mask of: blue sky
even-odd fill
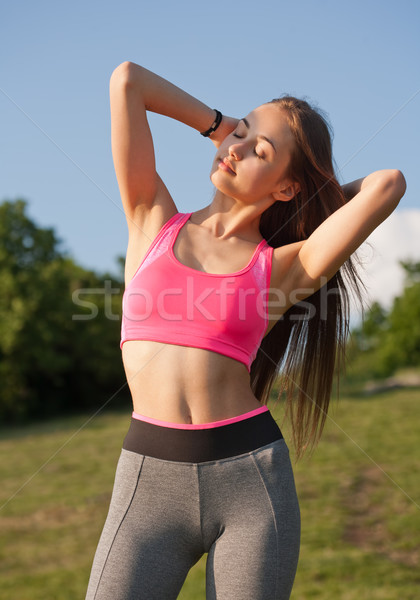
[[[117,273],[116,255],[126,255],[127,233],[111,156],[108,84],[113,69],[124,60],[131,60],[153,70],[222,112],[240,117],[258,105],[285,92],[305,98],[322,108],[328,115],[334,130],[333,149],[341,183],[367,175],[377,169],[399,168],[407,178],[407,192],[395,215],[399,226],[379,232],[382,243],[396,251],[381,262],[394,260],[397,249],[410,238],[409,248],[420,259],[419,151],[420,79],[420,10],[418,1],[357,1],[244,2],[112,2],[103,1],[62,3],[49,1],[8,3],[3,7],[0,28],[0,140],[0,200],[26,198],[29,215],[42,227],[53,227],[74,258],[86,268]],[[180,211],[193,211],[211,202],[212,187],[208,176],[215,147],[193,130],[159,115],[151,115],[150,120],[155,142],[158,169],[171,192]],[[401,227],[401,218],[412,225],[410,232]],[[379,282],[373,283],[373,293],[380,294]]]

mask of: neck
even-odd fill
[[[263,239],[259,231],[259,226],[261,214],[271,205],[267,202],[263,202],[252,204],[246,204],[225,195],[217,189],[212,203],[195,213],[200,219],[200,223],[206,226],[216,238],[223,239],[227,239],[231,237],[238,237],[253,242],[258,243]]]

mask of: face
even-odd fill
[[[273,104],[266,104],[257,108],[244,118],[240,120],[235,130],[226,137],[218,148],[212,168],[210,177],[216,188],[226,195],[246,203],[256,203],[263,200],[272,203],[278,200],[285,201],[290,200],[298,190],[298,186],[289,180],[286,175],[294,142],[293,135],[287,123],[284,112],[277,106]]]

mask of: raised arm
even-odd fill
[[[147,119],[146,110],[173,118],[199,131],[206,131],[214,121],[215,113],[211,108],[166,80],[139,65],[128,61],[121,64],[113,71],[110,81],[111,135],[113,159],[123,205],[129,229],[136,224],[141,226],[147,212],[158,202],[163,210],[175,212],[176,208],[165,186],[156,172],[153,142]]]
[[[341,186],[346,200],[351,200],[356,194],[360,192],[363,184],[366,185],[365,178],[359,178],[359,179],[352,181]]]
[[[351,255],[366,239],[396,208],[406,189],[406,181],[401,171],[392,169],[376,171],[366,177],[347,184],[343,188],[346,198],[351,198],[347,203],[332,214],[302,243],[291,266],[288,288],[295,291],[299,288],[309,288],[314,292],[331,278]],[[297,301],[307,297],[308,293],[296,294]]]

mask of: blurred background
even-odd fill
[[[259,104],[285,93],[304,98],[327,113],[334,132],[333,149],[340,184],[362,177],[377,169],[398,168],[407,180],[407,191],[398,208],[371,236],[360,252],[367,291],[364,322],[357,304],[352,309],[347,372],[341,382],[344,397],[330,416],[324,440],[310,463],[295,467],[304,518],[301,560],[292,598],[413,598],[418,585],[419,537],[419,490],[412,476],[420,466],[418,435],[420,368],[420,195],[418,146],[420,103],[419,37],[420,7],[416,1],[290,2],[279,1],[230,3],[98,1],[68,3],[25,0],[2,6],[0,25],[0,437],[1,467],[0,530],[4,540],[0,580],[1,598],[81,598],[108,503],[115,465],[131,406],[118,347],[127,231],[113,166],[110,140],[109,79],[114,67],[126,60],[136,61],[225,113],[240,118]],[[150,115],[159,171],[181,212],[194,211],[211,202],[212,190],[209,174],[215,147],[191,129],[159,115]],[[203,598],[203,567],[200,563],[187,581],[183,598]],[[390,438],[396,446],[390,463]]]

